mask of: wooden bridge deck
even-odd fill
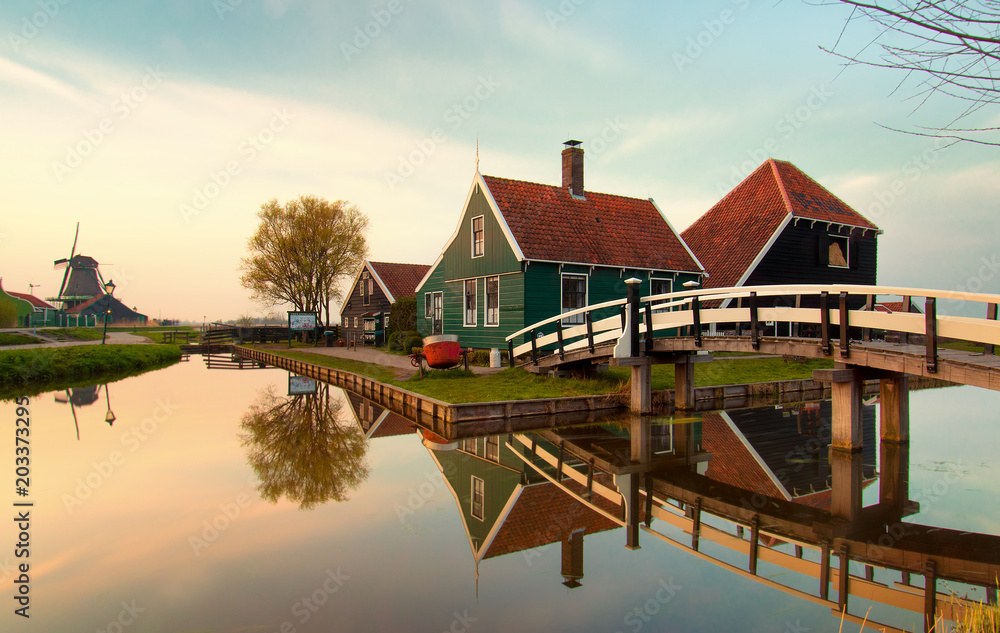
[[[943,348],[937,350],[937,372],[929,371],[925,346],[881,341],[851,342],[846,356],[842,355],[838,342],[832,342],[829,354],[824,354],[819,339],[812,338],[762,337],[759,341],[759,349],[755,349],[749,337],[723,336],[702,336],[702,346],[696,346],[694,337],[655,338],[653,350],[645,352],[655,362],[672,362],[672,358],[681,353],[694,353],[699,351],[753,353],[814,358],[826,358],[856,366],[939,379],[958,384],[965,384],[1000,391],[1000,356]],[[587,349],[567,351],[561,360],[557,352],[539,358],[537,365],[529,361],[522,366],[529,371],[548,372],[565,366],[607,363],[612,357],[614,342],[595,345],[594,354]]]

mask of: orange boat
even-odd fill
[[[459,365],[461,349],[458,335],[435,335],[424,338],[422,354],[431,368],[438,369],[446,369]]]

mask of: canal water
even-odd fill
[[[290,390],[310,389],[279,369],[211,370],[195,355],[187,362],[111,384],[40,395],[30,401],[30,481],[24,497],[15,492],[15,402],[0,403],[6,446],[0,459],[7,517],[29,510],[28,529],[8,519],[0,530],[0,631],[258,632],[325,631],[769,631],[837,631],[842,625],[831,609],[694,554],[691,549],[642,532],[638,548],[628,548],[620,507],[597,495],[587,497],[580,481],[559,490],[552,482],[554,444],[539,435],[530,457],[530,434],[454,442],[420,434],[411,422],[322,384],[314,396],[288,396]],[[654,460],[690,459],[688,471],[787,491],[788,497],[828,508],[830,471],[822,438],[829,421],[829,405],[810,403],[658,420],[646,448]],[[997,477],[1000,394],[966,386],[912,392],[908,496],[920,506],[906,521],[987,534],[1000,534],[1000,482]],[[620,420],[569,437],[609,463],[628,463],[629,422]],[[852,598],[850,613],[871,613],[903,630],[922,630],[922,615]],[[878,502],[880,455],[873,447],[863,453],[861,475],[864,504]],[[794,573],[762,563],[758,576],[778,584]],[[985,599],[982,588],[939,584],[939,590]],[[717,557],[745,570],[745,557],[718,546]],[[22,586],[28,586],[29,619],[15,615]],[[598,471],[592,485],[612,488],[623,480]],[[874,439],[876,408],[866,410],[866,435]],[[893,582],[885,570],[875,570],[874,581]],[[654,519],[651,525],[670,537],[671,528]],[[726,522],[705,515],[705,526]],[[846,622],[843,631],[858,631],[859,624]],[[769,544],[791,553],[793,544]]]

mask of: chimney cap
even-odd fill
[[[573,139],[566,141],[565,140],[564,145],[568,147],[576,147],[582,144],[582,141],[576,140],[571,140]]]

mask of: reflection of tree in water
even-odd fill
[[[317,395],[276,396],[274,385],[263,391],[259,398],[244,415],[241,424],[241,443],[248,448],[248,461],[261,481],[258,488],[262,497],[273,503],[283,496],[300,504],[300,509],[310,509],[331,500],[345,501],[349,492],[367,478],[369,471],[364,461],[366,442],[359,428],[339,424],[342,402],[331,398],[328,386],[321,385]]]

